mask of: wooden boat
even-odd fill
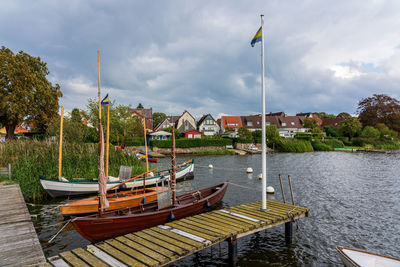
[[[137,206],[140,204],[152,202],[157,200],[157,193],[162,191],[162,187],[153,187],[149,188],[143,188],[126,191],[118,192],[107,194],[107,198],[109,203],[109,207],[104,211],[110,211],[130,207]],[[98,195],[94,197],[88,198],[80,200],[65,204],[60,207],[61,213],[64,217],[77,216],[82,216],[92,214],[98,212],[98,206],[99,200]]]
[[[400,267],[400,258],[397,258],[383,255],[369,252],[362,250],[351,248],[343,247],[338,245],[336,248],[344,265],[348,267],[362,267],[366,266],[371,267]]]
[[[54,197],[67,196],[89,194],[97,193],[99,189],[98,181],[93,179],[88,180],[82,179],[65,180],[61,181],[57,179],[48,179],[44,177],[40,177],[40,181],[43,187],[50,196]],[[177,166],[176,177],[176,181],[181,181],[193,178],[194,163],[192,159]],[[157,180],[163,176],[166,178],[170,177],[170,169],[164,170],[154,173],[154,176],[150,177],[146,177],[146,185],[150,186],[155,184]],[[127,188],[141,187],[143,184],[143,179],[136,179],[126,184]],[[122,182],[118,179],[114,179],[113,181],[108,180],[107,185],[107,189]]]
[[[181,195],[176,198],[176,205],[161,209],[158,208],[159,202],[153,202],[129,208],[106,212],[101,215],[97,214],[84,217],[76,217],[72,219],[72,223],[75,229],[86,239],[92,242],[96,242],[133,232],[152,227],[157,225],[164,224],[174,219],[178,219],[197,214],[221,200],[224,196],[228,186],[228,182],[220,184]]]

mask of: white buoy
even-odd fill
[[[253,173],[253,169],[250,167],[248,167],[246,171],[248,173]]]
[[[261,180],[262,179],[262,175],[261,172],[258,176],[258,179]]]
[[[275,191],[273,187],[271,186],[269,186],[265,189],[267,189],[267,193],[270,194],[274,194],[274,190]]]
[[[208,167],[209,169],[213,169],[213,165],[211,164],[209,164]]]

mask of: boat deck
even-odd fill
[[[24,266],[32,264],[37,264],[41,262],[46,262],[46,260],[32,222],[21,191],[19,185],[15,184],[16,185],[6,185],[0,186],[0,266]]]
[[[291,223],[293,220],[309,216],[309,209],[302,207],[268,200],[267,207],[270,211],[260,211],[261,201],[208,212],[178,220],[159,226],[107,240],[74,250],[61,253],[56,256],[48,258],[48,262],[55,266],[107,266],[162,266],[176,261],[220,242],[227,240],[236,244],[236,240],[241,237],[279,225]]]

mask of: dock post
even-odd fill
[[[228,248],[229,262],[229,266],[235,266],[237,262],[237,238],[238,237],[234,236],[228,239],[227,238],[228,244]]]
[[[285,240],[287,245],[288,245],[292,243],[293,231],[293,223],[291,222],[286,222],[285,225]]]
[[[11,163],[8,163],[8,179],[11,180]]]

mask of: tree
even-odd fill
[[[380,131],[374,127],[372,126],[365,126],[360,135],[361,137],[366,138],[379,138],[380,136]]]
[[[382,123],[378,123],[376,126],[380,133],[380,137],[384,139],[388,139],[397,138],[398,133],[396,131],[389,129],[386,125]]]
[[[139,103],[137,107],[137,109],[144,109],[143,105],[140,103]]]
[[[359,102],[357,112],[358,110],[360,122],[365,126],[368,125],[375,126],[379,123],[383,123],[392,129],[398,132],[400,131],[400,102],[396,99],[383,94],[374,94],[374,96],[363,99]]]
[[[155,112],[154,114],[153,112],[153,126],[157,127],[166,117],[166,114],[164,113],[159,112]]]
[[[312,118],[305,118],[304,122],[303,127],[306,128],[310,129],[312,133],[321,133],[322,131],[318,124],[318,121],[316,119]]]
[[[268,125],[270,126],[266,126],[266,139],[269,141],[275,141],[279,139],[280,138],[279,131],[276,125]]]
[[[22,51],[16,54],[6,47],[2,46],[0,50],[0,123],[6,127],[6,139],[12,139],[16,126],[22,124],[23,122],[33,124],[40,130],[44,130],[53,117],[57,116],[58,108],[59,110],[58,99],[62,94],[58,83],[54,86],[48,81],[46,77],[49,73],[46,63],[41,61],[40,57],[34,57]]]
[[[81,114],[79,110],[80,109],[74,108],[71,113],[71,121],[82,123],[82,119]]]
[[[253,141],[253,137],[252,134],[249,129],[245,128],[246,127],[242,127],[238,130],[238,134],[239,138],[247,140],[249,140]]]
[[[346,119],[341,122],[340,123],[338,129],[340,133],[344,136],[348,136],[350,141],[351,141],[352,138],[360,132],[362,127],[360,122],[357,118],[353,117]]]
[[[181,133],[175,128],[174,129],[174,134],[176,139],[177,139],[181,137]],[[162,130],[170,133],[172,133],[172,127],[169,127]]]
[[[338,136],[337,132],[332,126],[328,125],[329,126],[325,126],[324,129],[325,132],[327,136],[337,137]]]
[[[351,118],[352,117],[349,113],[343,112],[339,113],[336,117],[338,118],[342,118],[346,119],[347,118]]]

